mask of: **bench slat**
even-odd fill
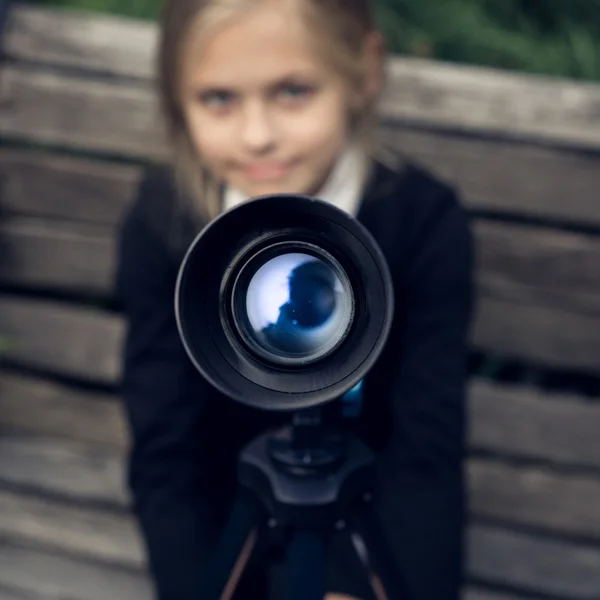
[[[35,437],[5,434],[0,437],[0,479],[3,483],[51,496],[58,496],[79,502],[93,502],[125,508],[129,503],[129,496],[125,488],[125,467],[122,453],[103,445],[68,441],[40,436]]]
[[[502,585],[508,585],[535,593],[551,595],[558,598],[594,598],[600,588],[600,549],[592,547],[585,547],[565,542],[533,537],[507,531],[501,528],[477,526],[471,528],[469,537],[470,555],[468,570],[470,576],[475,579]]]
[[[77,441],[104,444],[124,452],[128,445],[128,433],[121,405],[116,396],[72,388],[43,379],[24,376],[0,371],[0,428],[16,429],[44,436],[55,436]]]
[[[506,143],[496,140],[481,140],[416,131],[383,125],[380,129],[387,151],[383,154],[392,162],[397,162],[399,150],[404,149],[412,158],[459,187],[466,207],[476,211],[482,210],[561,220],[587,226],[600,224],[600,214],[597,203],[597,191],[600,187],[600,161],[596,156],[545,148]],[[0,170],[3,180],[3,192],[0,201],[0,211],[38,217],[55,217],[94,223],[112,225],[119,223],[132,198],[141,173],[139,167],[109,162],[5,148],[0,150]]]
[[[0,330],[8,345],[4,353],[5,358],[27,366],[55,372],[59,374],[113,385],[119,380],[121,348],[124,326],[122,318],[97,310],[73,305],[14,297],[5,295],[0,298]]]
[[[111,598],[122,600],[149,600],[153,597],[150,582],[145,574],[117,568],[102,564],[86,562],[54,553],[15,545],[0,544],[0,584],[12,588],[17,592],[39,595],[40,599],[49,600],[59,598],[68,598],[72,600],[104,600]]]
[[[596,267],[600,262],[600,236],[587,235],[544,228],[503,223],[479,219],[474,221],[474,232],[477,242],[479,286],[485,296],[535,305],[548,306],[600,316],[600,270]],[[14,217],[0,224],[0,241],[5,259],[0,266],[0,280],[13,285],[56,290],[63,292],[91,292],[111,296],[114,281],[115,257],[115,228],[75,224],[69,221],[43,220]]]
[[[600,542],[600,482],[597,478],[586,477],[569,474],[558,474],[541,469],[531,468],[518,468],[498,462],[472,459],[469,464],[470,510],[474,516],[496,519],[531,528],[539,528],[560,534],[571,536],[580,536]]]
[[[580,397],[555,394],[545,394],[537,390],[523,386],[503,386],[479,380],[473,380],[469,388],[470,402],[469,408],[470,426],[470,445],[475,449],[512,455],[516,457],[550,461],[562,464],[595,469],[600,468],[600,428],[600,404],[588,402]]]
[[[0,149],[0,172],[2,179],[2,194],[0,198],[0,215],[23,215],[38,218],[54,218],[69,221],[111,226],[119,224],[131,203],[141,172],[139,167],[110,162],[64,156],[14,148]]]
[[[543,393],[527,387],[497,385],[474,378],[469,387],[470,444],[475,449],[537,461],[548,461],[560,464],[600,470],[600,405],[589,403],[578,397]],[[121,405],[116,396],[86,392],[48,381],[0,371],[0,427],[17,429],[45,436],[57,436],[77,441],[102,443],[122,452],[127,446],[127,434]]]
[[[36,300],[24,299],[5,295],[0,300],[0,326],[10,345],[4,355],[11,361],[64,375],[115,385],[120,376],[120,361],[124,324],[122,317],[91,309]],[[539,305],[528,301],[520,302],[490,297],[480,297],[471,337],[474,348],[510,358],[518,358],[544,365],[595,372],[600,361],[600,317]]]
[[[3,491],[0,495],[0,533],[17,548],[24,544],[31,547],[30,553],[56,551],[78,557],[71,565],[76,581],[83,581],[83,575],[91,581],[102,573],[108,576],[108,568],[101,563],[107,562],[134,570],[132,575],[139,573],[138,584],[147,581],[142,574],[145,562],[141,540],[133,517],[97,509],[64,505],[57,501],[29,497]],[[469,574],[476,579],[571,597],[585,597],[599,580],[600,550],[568,543],[562,543],[482,525],[470,526]],[[36,559],[31,555],[22,557],[23,565],[32,575],[48,584],[48,578],[36,570]],[[48,591],[38,587],[28,588],[12,574],[7,577],[1,568],[0,581],[40,593]],[[10,558],[0,550],[0,565],[12,565]],[[73,597],[74,588],[67,597]],[[85,564],[86,559],[94,562]]]
[[[46,72],[30,67],[7,66],[1,70],[2,84],[0,95],[0,135],[35,141],[39,143],[70,147],[77,150],[92,150],[116,155],[147,159],[166,158],[166,148],[161,131],[157,103],[149,85],[122,85],[115,81],[86,80],[77,75]]]
[[[469,207],[554,217],[586,225],[600,222],[600,216],[596,204],[596,192],[600,179],[597,158],[579,154],[492,141],[466,140],[457,137],[382,127],[387,146],[404,149],[412,156],[459,186]],[[150,90],[139,86],[84,80],[78,77],[40,72],[33,69],[20,70],[12,67],[4,72],[6,95],[11,99],[10,106],[0,110],[0,133],[83,149],[152,158],[165,157],[167,152],[158,128],[155,103]],[[114,177],[112,166],[106,172],[107,183],[99,186],[91,197],[105,196],[110,219],[119,220],[110,216],[115,177],[122,178],[126,187],[121,193],[128,197],[132,178],[122,170]],[[89,189],[94,180],[83,181],[76,161],[72,159],[60,170],[60,177],[67,177],[68,167],[72,165],[76,200],[86,197],[78,192]],[[35,184],[28,176],[32,167],[21,162],[22,175],[16,170],[8,181],[28,180],[26,192],[36,191]],[[83,164],[84,176],[91,170],[96,180],[100,179],[101,167],[95,169],[88,163]],[[116,211],[123,211],[121,196],[117,194]],[[65,182],[53,177],[59,191]],[[50,187],[50,192],[40,197],[46,199],[57,188]],[[58,206],[68,202],[63,198]],[[14,206],[18,201],[8,200]]]
[[[600,95],[600,86],[547,77],[539,77],[493,69],[393,56],[389,63],[388,85],[381,104],[383,114],[389,117],[427,126],[532,138],[590,148],[600,148],[600,132],[595,126]],[[50,10],[23,8],[13,11],[13,24],[7,35],[7,51],[15,57],[28,60],[138,78],[152,78],[153,63],[157,39],[156,25],[137,21],[79,13],[52,14]]]
[[[31,412],[28,420],[23,414],[16,422],[9,415],[8,424],[15,432],[0,439],[0,482],[35,489],[54,496],[63,496],[80,501],[92,501],[120,506],[127,504],[128,493],[125,488],[124,471],[125,447],[118,436],[108,446],[95,440],[90,443],[88,434],[56,426],[57,419],[49,417],[55,424],[44,429],[36,423],[30,426]],[[554,533],[600,540],[600,480],[593,476],[560,473],[539,467],[518,467],[498,460],[489,460],[473,457],[469,459],[469,482],[472,514],[530,527],[537,527]],[[72,426],[83,428],[77,416],[89,400],[71,398],[73,409]],[[118,404],[113,402],[113,416],[118,413]],[[3,417],[0,425],[7,426],[7,420]],[[473,427],[477,429],[482,426],[475,420]],[[557,418],[555,428],[561,425]]]
[[[561,369],[570,369],[595,373],[600,360],[600,320],[597,316],[581,314],[577,312],[537,305],[529,300],[515,302],[483,295],[478,298],[478,310],[471,337],[472,345],[479,350],[512,359],[517,358],[525,361]]]
[[[115,253],[116,249],[113,231],[102,228],[78,225],[67,222],[41,222],[31,219],[13,218],[0,225],[0,247],[2,248],[3,260],[0,266],[0,282],[37,289],[57,291],[64,291],[68,293],[90,293],[110,296],[114,285]]]
[[[388,123],[379,128],[383,149],[383,156],[396,165],[404,155],[417,162],[458,187],[465,206],[472,210],[524,216],[530,218],[553,219],[584,226],[600,225],[600,219],[597,198],[600,181],[600,160],[597,155],[487,138],[487,139],[411,129]]]
[[[30,544],[54,549],[72,554],[82,558],[113,563],[135,569],[142,569],[146,567],[145,555],[137,525],[128,512],[119,512],[68,504],[46,498],[0,490],[0,536],[22,544]]]

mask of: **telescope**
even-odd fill
[[[406,597],[373,507],[374,459],[372,449],[342,426],[326,424],[322,418],[323,406],[356,392],[382,351],[390,331],[394,300],[391,276],[383,254],[368,230],[356,219],[324,201],[306,195],[278,194],[252,198],[225,212],[208,224],[191,243],[181,264],[176,284],[175,309],[178,331],[186,351],[194,366],[216,389],[236,401],[260,410],[290,413],[289,425],[262,433],[242,450],[238,459],[239,494],[226,527],[204,575],[203,600],[231,599],[241,575],[259,553],[261,532],[278,528],[285,532],[287,542],[288,594],[289,600],[322,600],[325,594],[325,550],[328,535],[344,529],[365,570],[376,600]]]

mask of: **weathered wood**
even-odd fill
[[[548,461],[560,464],[600,470],[600,405],[587,402],[578,397],[554,394],[545,394],[535,389],[519,386],[501,386],[474,378],[469,389],[470,445],[476,450],[481,450],[538,461]],[[122,451],[127,448],[128,438],[120,402],[114,396],[87,393],[41,379],[16,375],[0,371],[0,426],[48,436],[55,436],[82,442],[98,442]]]
[[[393,164],[405,157],[420,164],[459,188],[464,205],[473,210],[526,216],[532,218],[552,219],[587,226],[599,226],[600,220],[597,199],[600,182],[600,159],[597,155],[524,144],[498,139],[481,139],[403,127],[385,122],[379,132],[383,148],[381,154]]]
[[[591,149],[599,147],[600,133],[595,127],[600,109],[600,87],[594,84],[584,84],[550,78],[505,72],[495,69],[458,65],[419,59],[402,59],[389,62],[388,86],[380,104],[382,114],[386,117],[410,124],[456,131],[484,133],[510,138],[530,139]]]
[[[81,559],[92,559],[96,569],[101,569],[100,560],[135,569],[144,566],[143,551],[133,518],[81,507],[64,506],[57,502],[50,502],[4,493],[0,495],[0,506],[4,509],[0,518],[0,531],[5,539],[13,543],[15,551],[22,543],[38,549],[26,552],[57,551],[79,557],[70,564],[73,569],[72,578],[78,580],[80,576],[90,577],[89,567]],[[600,554],[598,549],[554,541],[483,526],[471,526],[469,534],[469,574],[478,579],[576,598],[586,597],[598,582]],[[22,581],[4,576],[4,572],[0,567],[0,581],[38,593],[46,593],[42,588],[27,588]],[[0,550],[0,565],[6,565],[7,555]],[[35,563],[30,555],[26,563],[31,569]]]
[[[2,84],[0,91],[0,135],[47,144],[71,147],[80,150],[93,150],[120,156],[124,155],[142,159],[154,159],[167,157],[167,150],[163,140],[156,99],[150,87],[140,84],[121,85],[114,81],[84,80],[80,76],[46,72],[30,67],[7,66],[1,70]]]
[[[471,340],[475,348],[503,357],[519,359],[550,367],[579,370],[595,373],[600,359],[600,318],[570,311],[536,305],[530,301],[515,302],[479,295],[477,315],[472,331]]]
[[[36,151],[0,148],[0,177],[2,181],[2,192],[0,196],[0,215],[22,215],[40,218],[54,218],[100,225],[114,226],[120,223],[133,198],[140,175],[140,168],[107,161],[96,161],[80,157],[74,158]]]
[[[27,593],[21,591],[17,591],[1,587],[0,586],[0,600],[44,600],[40,596]]]
[[[600,225],[600,214],[597,205],[597,191],[600,187],[600,159],[595,156],[491,140],[481,140],[414,131],[400,127],[382,126],[381,133],[393,156],[401,149],[411,157],[459,187],[465,204],[469,209],[556,219],[584,225]],[[119,223],[133,196],[140,174],[140,167],[6,148],[0,150],[0,171],[3,183],[0,198],[0,214],[12,213],[37,217],[54,217],[108,225]]]
[[[526,600],[524,597],[516,594],[511,594],[497,593],[489,591],[480,587],[466,587],[462,596],[463,600]]]
[[[600,540],[600,480],[592,476],[560,473],[541,468],[511,466],[497,461],[471,458],[469,462],[469,483],[471,495],[471,512],[476,515],[498,519],[515,524],[537,527],[554,533]],[[0,441],[0,481],[36,489],[51,495],[64,496],[80,501],[94,501],[122,506],[128,499],[124,478],[124,446],[90,443],[86,432],[67,431],[63,423],[45,428],[35,425],[36,438],[16,434],[6,435]],[[77,417],[82,410],[77,404],[86,402],[70,398],[73,409],[72,426],[83,430],[83,421]],[[16,430],[27,431],[31,429],[25,418],[20,418]],[[491,419],[482,424],[475,421],[475,430],[493,426]],[[503,450],[510,450],[511,437],[504,438]],[[561,422],[557,419],[554,423],[555,430],[560,427]],[[68,402],[63,402],[62,410],[68,409]],[[50,412],[49,421],[58,419]],[[52,434],[66,439],[46,437]],[[0,425],[7,424],[3,416]]]
[[[45,600],[61,598],[72,600],[106,600],[110,598],[121,600],[149,600],[153,597],[149,578],[143,573],[121,569],[101,564],[90,563],[80,560],[30,548],[4,543],[0,545],[0,584],[24,593],[38,595]]]
[[[5,52],[11,56],[41,63],[92,70],[108,74],[148,79],[153,75],[153,58],[157,44],[157,28],[155,23],[117,17],[96,13],[29,6],[23,7],[17,6],[11,12],[6,35]]]
[[[600,133],[595,126],[600,104],[600,86],[546,77],[517,74],[494,69],[399,57],[392,57],[388,66],[388,84],[381,103],[382,112],[386,117],[421,125],[508,136],[523,137],[590,148],[600,148]],[[25,8],[15,11],[7,37],[8,52],[14,56],[48,64],[83,68],[105,73],[147,78],[152,77],[157,34],[155,25],[106,17],[99,19],[94,15],[67,13],[53,15],[48,11]]]
[[[24,543],[57,550],[88,559],[113,563],[136,569],[146,569],[145,555],[137,525],[130,514],[66,504],[54,500],[0,490],[0,537],[19,543]]]
[[[470,577],[490,583],[505,584],[509,582],[513,586],[534,593],[553,595],[560,598],[589,599],[597,598],[600,587],[600,550],[596,547],[586,547],[561,541],[526,536],[499,528],[475,526],[470,529],[469,538],[470,556],[468,569]]]
[[[537,527],[561,534],[582,536],[600,542],[600,479],[563,473],[559,474],[541,469],[511,467],[500,462],[471,460],[469,466],[470,508],[472,514],[501,520],[529,527]]]
[[[3,258],[0,268],[0,282],[36,288],[107,295],[112,291],[114,283],[115,247],[113,232],[96,226],[51,222],[50,225],[36,220],[14,218],[0,225],[0,246]]]
[[[580,234],[545,228],[495,222],[482,219],[474,222],[474,231],[477,243],[478,277],[481,292],[486,296],[525,304],[561,308],[567,311],[600,316],[600,236]],[[560,321],[552,324],[560,328]]]
[[[0,299],[0,326],[9,344],[5,354],[10,360],[40,369],[53,370],[60,374],[112,384],[119,380],[121,366],[120,359],[124,324],[122,318],[89,309],[6,296]],[[479,304],[472,334],[472,342],[475,347],[498,355],[523,359],[550,366],[595,371],[600,360],[600,318],[559,309],[483,296],[479,298]]]
[[[5,295],[0,298],[0,330],[8,345],[3,354],[6,359],[39,369],[55,371],[59,374],[109,384],[117,383],[120,375],[122,338],[124,326],[122,318],[96,310],[73,305],[27,299]]]
[[[524,457],[534,458],[595,469],[600,467],[599,435],[600,425],[600,404],[588,402],[580,397],[555,394],[545,394],[538,390],[522,386],[502,386],[475,379],[470,385],[470,405],[469,409],[471,425],[470,444],[473,448]]]
[[[58,384],[45,380],[0,371],[0,427],[45,436],[55,436],[78,441],[105,444],[124,452],[128,446],[128,433],[121,405],[116,396],[92,392],[88,392]]]
[[[0,481],[11,485],[79,501],[91,501],[124,507],[128,505],[129,499],[125,484],[124,464],[121,453],[102,445],[70,442],[37,436],[31,437],[3,434],[0,438]]]
[[[479,219],[474,221],[474,231],[477,242],[479,286],[484,295],[498,299],[600,315],[600,270],[596,267],[600,261],[600,236],[587,235],[530,226],[501,223]],[[13,217],[0,224],[0,244],[4,258],[0,266],[0,281],[20,286],[47,288],[67,292],[91,292],[110,296],[113,289],[115,262],[115,228],[76,224],[69,221],[26,219]],[[560,328],[560,323],[552,324]]]

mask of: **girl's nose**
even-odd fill
[[[240,133],[242,141],[246,149],[256,153],[261,153],[271,149],[274,144],[276,139],[274,123],[268,107],[263,102],[251,102],[244,108]]]

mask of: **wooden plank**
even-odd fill
[[[519,215],[534,218],[552,219],[577,225],[594,226],[600,225],[600,212],[597,200],[597,191],[600,186],[600,160],[597,155],[519,143],[498,139],[484,139],[412,129],[386,122],[380,129],[382,148],[380,154],[394,165],[408,157],[459,188],[463,202],[470,210]]]
[[[84,559],[112,563],[135,569],[146,569],[145,555],[137,524],[129,513],[112,511],[66,504],[50,499],[0,490],[0,537],[21,544],[29,544],[78,556]]]
[[[1,70],[2,84],[0,91],[0,135],[23,140],[34,140],[39,143],[70,147],[80,150],[90,150],[141,159],[160,159],[168,156],[158,115],[158,106],[150,85],[137,84],[121,85],[116,81],[85,80],[77,75],[41,71],[32,67],[7,66]]]
[[[600,357],[600,319],[596,316],[536,305],[530,301],[518,302],[479,296],[477,314],[472,330],[471,340],[475,348],[501,357],[520,359],[540,365],[596,373]]]
[[[0,266],[0,282],[21,286],[88,294],[111,295],[114,282],[115,253],[116,249],[113,237],[113,231],[93,226],[78,224],[76,228],[69,222],[51,222],[50,226],[37,220],[12,218],[0,225],[0,241],[2,249],[3,260]]]
[[[459,65],[419,59],[397,59],[388,64],[388,86],[380,104],[381,113],[387,118],[415,125],[444,130],[493,135],[505,138],[529,139],[552,144],[591,149],[598,148],[600,141],[600,130],[595,126],[600,102],[600,86],[593,84],[583,84],[560,79],[511,73],[496,69]]]
[[[8,345],[4,353],[5,359],[34,368],[51,371],[67,376],[108,384],[115,384],[119,381],[121,348],[124,326],[122,318],[97,310],[64,303],[47,302],[4,295],[0,300],[0,330]]]
[[[58,555],[77,556],[77,572],[83,567],[82,559],[92,560],[97,569],[100,562],[108,561],[113,564],[135,569],[143,568],[144,560],[140,538],[132,519],[83,507],[65,506],[55,501],[49,502],[3,492],[0,496],[0,506],[4,509],[0,518],[0,530],[4,538],[18,547],[25,544],[41,552],[58,551]],[[566,597],[584,597],[598,582],[600,553],[598,549],[511,532],[496,528],[475,525],[469,529],[469,574],[478,580],[520,587],[542,593],[562,594]],[[23,563],[34,573],[36,561],[30,556],[23,556]],[[22,586],[21,580],[7,579],[0,575],[9,585]],[[7,560],[0,549],[0,567]],[[42,594],[43,588],[24,588]]]
[[[17,591],[5,589],[0,587],[0,600],[42,600],[39,596],[35,596],[21,591]]]
[[[0,427],[46,436],[55,436],[77,441],[104,444],[124,452],[128,445],[128,433],[121,404],[116,396],[94,392],[88,392],[54,383],[47,380],[23,376],[0,371]]]
[[[17,592],[35,594],[46,600],[61,598],[71,600],[106,600],[110,598],[122,600],[149,600],[153,597],[149,578],[142,573],[84,561],[34,549],[5,543],[0,545],[0,583],[13,589]]]
[[[600,543],[600,480],[596,477],[586,477],[579,475],[553,472],[548,469],[515,467],[494,461],[470,460],[469,467],[470,509],[473,515],[496,519],[532,528],[536,527],[557,534],[583,537]]]
[[[587,599],[596,598],[600,587],[600,551],[599,547],[583,546],[562,541],[539,538],[508,531],[501,528],[472,526],[469,533],[469,576],[476,580],[503,585],[507,584],[541,596],[545,594],[560,598]]]
[[[477,242],[479,286],[484,295],[499,299],[552,307],[589,314],[600,315],[600,270],[596,267],[600,261],[600,236],[595,236],[522,225],[502,223],[480,219],[474,221],[474,231]],[[70,221],[43,220],[12,217],[0,224],[0,241],[5,259],[0,265],[0,281],[19,286],[38,287],[69,292],[79,292],[112,295],[115,265],[114,228],[75,224]]]
[[[477,242],[478,278],[480,289],[484,296],[534,305],[552,307],[589,315],[600,315],[600,236],[588,235],[530,226],[502,223],[481,219],[474,222],[474,231]],[[561,327],[560,321],[552,326]]]
[[[10,214],[88,222],[100,225],[114,226],[120,223],[133,198],[141,173],[139,167],[110,162],[62,156],[41,152],[5,148],[0,150],[0,176],[2,180],[2,193],[0,197],[0,214],[5,216]]]
[[[60,10],[31,6],[17,6],[12,10],[6,34],[5,51],[9,56],[42,63],[97,71],[103,73],[145,79],[151,79],[153,68],[152,57],[156,53],[158,39],[156,23],[76,10]]]
[[[81,502],[93,502],[122,507],[128,506],[129,498],[125,485],[125,474],[122,453],[102,445],[96,444],[70,442],[39,436],[31,437],[3,434],[0,438],[0,482],[49,495],[62,497]]]
[[[9,360],[32,367],[56,372],[64,375],[112,384],[116,383],[120,376],[120,360],[124,326],[123,318],[91,309],[6,296],[0,299],[0,326],[9,345],[5,355]],[[480,297],[471,337],[473,346],[478,349],[509,358],[517,358],[548,366],[595,372],[600,361],[600,317],[524,302],[484,297]]]
[[[503,386],[479,380],[472,380],[470,387],[470,444],[473,448],[526,458],[536,458],[562,464],[573,465],[597,470],[600,466],[600,436],[600,404],[588,402],[580,397],[561,394],[546,394],[536,389],[524,386]]]
[[[492,518],[518,525],[538,528],[556,534],[600,540],[600,481],[594,476],[560,472],[540,467],[518,467],[496,461],[471,458],[468,464],[471,510],[474,515]],[[128,497],[124,477],[124,448],[89,442],[88,435],[71,433],[63,436],[63,430],[56,427],[37,428],[36,437],[19,434],[5,435],[0,440],[0,481],[54,496],[61,496],[80,501],[92,501],[124,507]],[[74,410],[73,425],[82,428],[82,424],[78,418],[81,408],[76,405],[77,400],[70,398]],[[50,438],[50,434],[71,439]],[[555,421],[555,428],[560,427],[560,421]],[[552,458],[541,455],[542,459]]]
[[[497,593],[478,586],[466,587],[462,596],[463,600],[526,600],[525,597],[515,594],[501,593]]]
[[[71,600],[104,600],[109,597],[121,600],[151,600],[152,591],[149,578],[143,574],[121,570],[68,557],[56,555],[46,551],[24,547],[5,544],[0,547],[0,584],[5,581],[15,590],[9,599],[28,600],[33,593],[41,600],[64,598]],[[467,595],[465,600],[522,600],[519,596],[487,592],[479,586],[472,590],[466,586]]]
[[[495,69],[394,56],[388,63],[388,84],[381,103],[382,113],[388,118],[430,127],[526,138],[595,149],[600,146],[600,131],[595,126],[600,98],[600,86],[547,77],[518,74]],[[136,21],[78,13],[51,14],[49,10],[25,8],[13,12],[13,23],[7,34],[7,51],[15,57],[57,65],[87,69],[104,73],[151,78],[157,37],[156,26]]]
[[[559,220],[588,226],[600,224],[596,190],[600,187],[600,160],[596,156],[503,142],[498,140],[481,140],[414,131],[400,127],[382,126],[380,130],[388,151],[384,155],[395,163],[402,148],[412,158],[459,187],[465,204],[470,210],[482,210]],[[0,171],[3,182],[3,192],[0,198],[0,210],[4,215],[13,213],[38,217],[54,217],[110,225],[119,223],[133,196],[140,174],[140,167],[6,148],[0,150]]]

